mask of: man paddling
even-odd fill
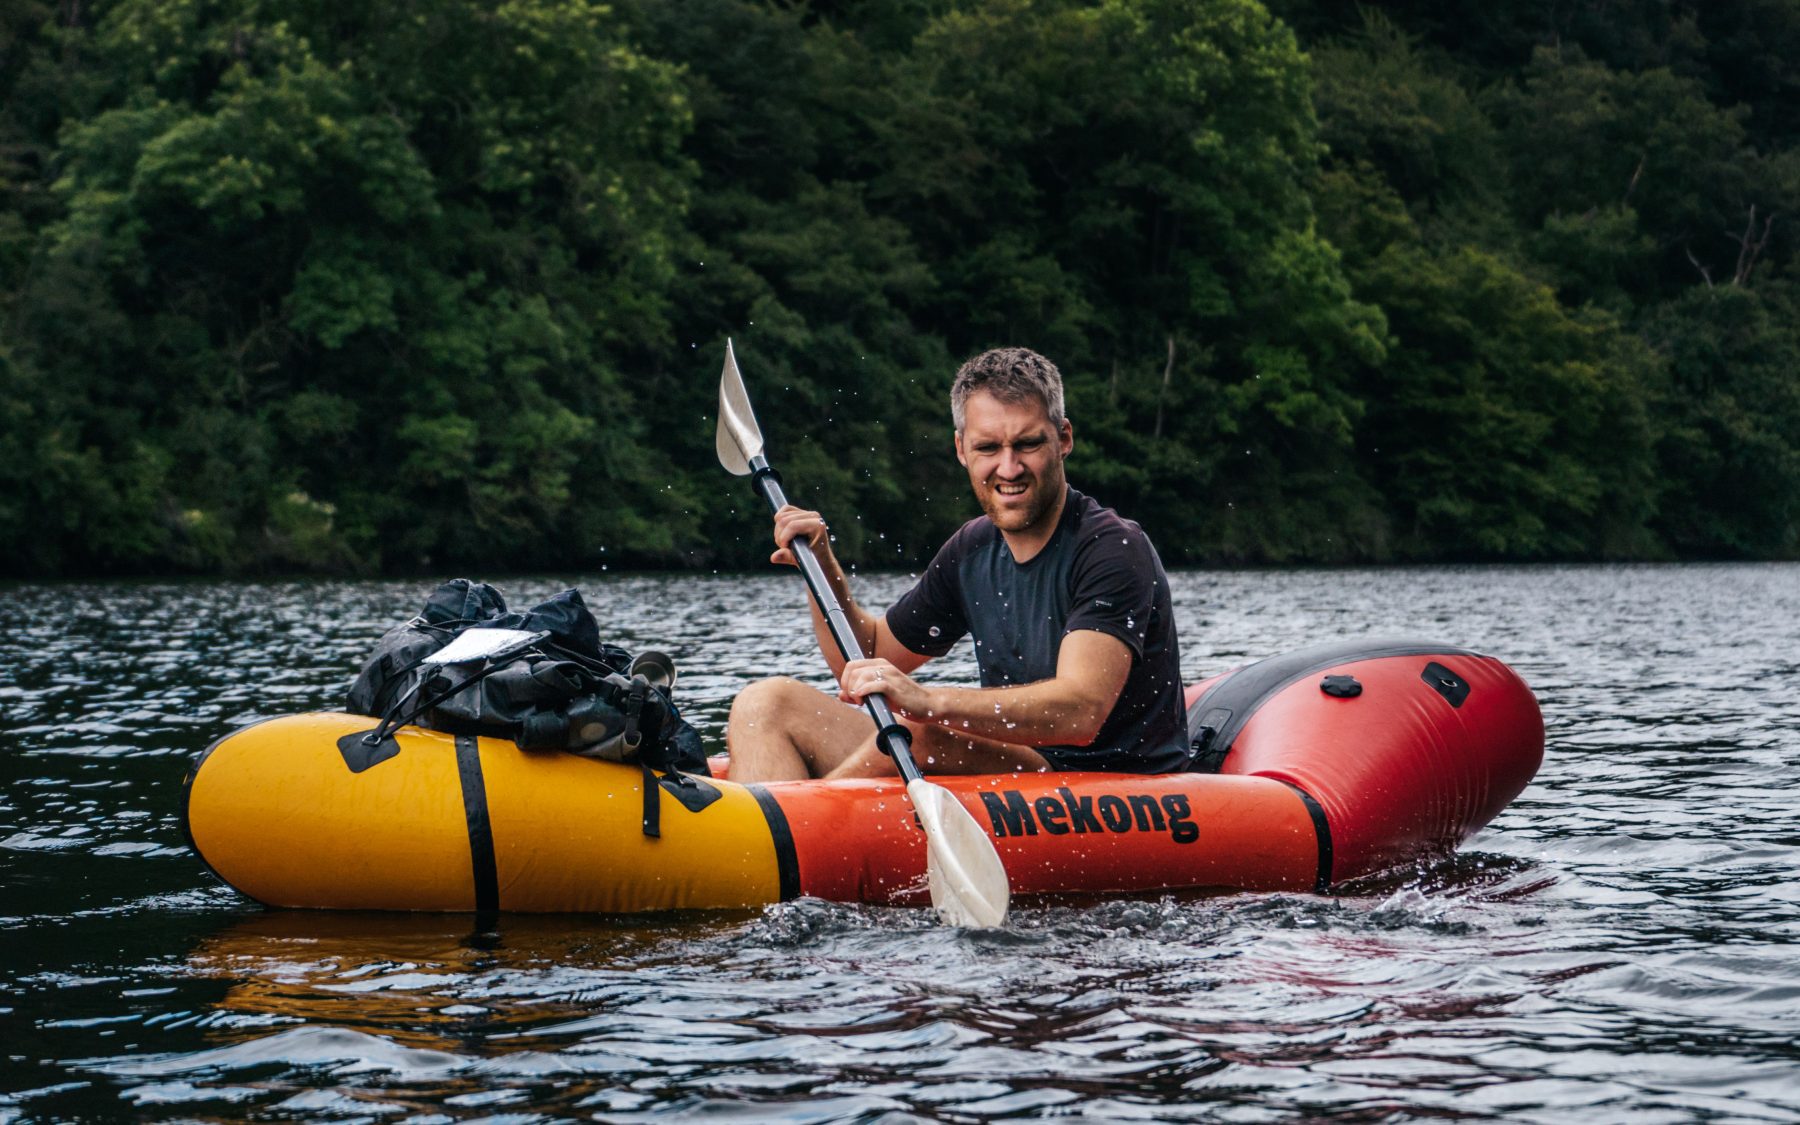
[[[815,605],[813,627],[841,688],[836,701],[789,677],[758,681],[736,697],[727,729],[734,782],[895,775],[895,764],[878,748],[861,700],[880,692],[913,732],[913,755],[926,773],[953,774],[1090,769],[1150,773],[1180,771],[1190,762],[1168,581],[1153,546],[1139,527],[1068,486],[1063,468],[1074,442],[1056,365],[1026,348],[987,351],[961,366],[950,393],[957,453],[984,513],[953,534],[915,585],[881,616],[855,603],[820,514],[787,505],[775,514],[775,563],[796,564],[788,545],[799,536],[809,541],[868,658],[844,661]],[[973,634],[982,687],[966,688],[921,684],[909,674],[966,635]]]

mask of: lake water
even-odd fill
[[[1005,931],[973,934],[939,927],[923,912],[799,901],[737,915],[505,919],[498,940],[470,940],[467,918],[267,912],[212,881],[181,841],[179,785],[192,756],[237,723],[336,704],[361,658],[382,629],[416,611],[429,582],[68,584],[0,588],[0,1120],[621,1121],[666,1114],[813,1122],[1080,1116],[1110,1120],[1800,1121],[1800,566],[1675,565],[1178,573],[1173,579],[1188,678],[1328,638],[1414,635],[1476,648],[1510,661],[1537,690],[1549,725],[1545,767],[1517,803],[1453,858],[1387,874],[1331,896],[1240,894],[1017,909]],[[824,681],[793,577],[563,575],[500,582],[515,606],[577,584],[617,641],[675,652],[686,713],[715,740],[735,690],[778,671]],[[868,576],[858,588],[877,606],[904,588],[904,576]],[[973,678],[965,645],[948,671]]]

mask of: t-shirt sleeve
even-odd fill
[[[1097,533],[1078,548],[1071,575],[1070,610],[1065,622],[1064,635],[1079,630],[1094,630],[1123,640],[1136,659],[1142,657],[1157,597],[1157,577],[1162,569],[1149,539],[1134,525],[1124,525]]]
[[[960,546],[964,536],[960,532],[943,546],[914,585],[887,610],[885,617],[890,633],[905,647],[915,653],[933,658],[944,656],[969,630],[963,610],[960,587]]]

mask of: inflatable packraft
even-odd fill
[[[390,756],[355,763],[341,747],[372,724],[367,716],[315,712],[260,722],[221,739],[200,757],[185,783],[184,823],[193,848],[222,880],[252,898],[273,906],[428,911],[623,912],[754,907],[800,896],[879,904],[924,905],[925,842],[898,779],[737,784],[719,778],[658,778],[637,767],[558,751],[523,751],[511,741],[402,727]],[[1150,777],[1096,772],[936,778],[991,832],[1015,896],[1148,893],[1187,888],[1318,891],[1422,855],[1446,852],[1498,815],[1535,775],[1544,751],[1542,713],[1525,682],[1497,658],[1430,643],[1357,641],[1309,648],[1238,669],[1189,688],[1189,730],[1206,771]],[[660,836],[643,832],[647,784],[660,815]]]

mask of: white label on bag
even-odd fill
[[[548,633],[509,629],[476,627],[465,631],[447,646],[425,658],[423,662],[427,664],[454,664],[489,659],[516,652],[547,637]]]

